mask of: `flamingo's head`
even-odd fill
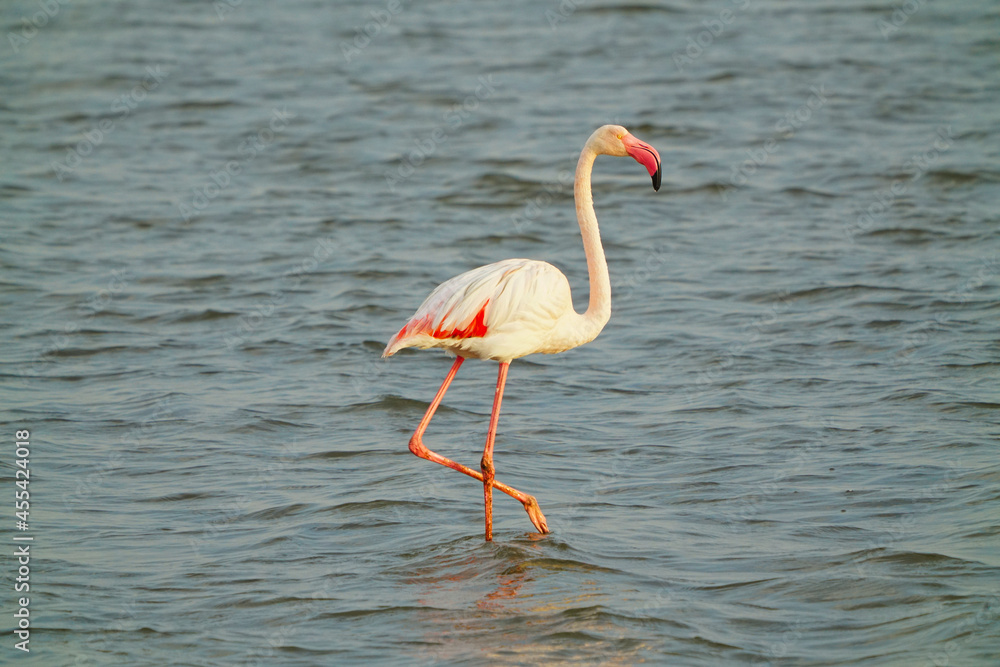
[[[623,157],[629,156],[633,158],[645,167],[651,176],[654,190],[658,190],[661,183],[661,162],[659,154],[653,147],[630,134],[626,128],[616,125],[605,125],[594,132],[588,141],[593,147],[597,153]]]

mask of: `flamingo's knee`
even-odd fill
[[[422,458],[427,458],[429,451],[424,445],[421,438],[416,434],[409,440],[409,450],[415,455]]]
[[[481,461],[481,470],[484,476],[484,479],[493,480],[495,476],[495,469],[492,460],[489,460],[484,457]]]

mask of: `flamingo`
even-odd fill
[[[494,443],[503,393],[511,360],[535,353],[554,354],[591,342],[610,319],[611,289],[609,274],[592,200],[591,183],[592,168],[597,155],[631,156],[648,170],[655,191],[661,184],[661,161],[657,151],[618,125],[606,125],[596,130],[585,143],[575,171],[574,198],[588,267],[590,292],[588,310],[580,315],[573,307],[569,283],[564,274],[548,262],[525,259],[508,259],[467,271],[439,285],[388,343],[382,358],[391,356],[403,348],[442,348],[456,359],[408,443],[412,454],[456,470],[484,483],[485,541],[492,541],[492,491],[494,487],[520,501],[539,533],[550,532],[536,498],[496,480],[493,462]],[[500,362],[486,443],[479,472],[427,449],[422,437],[463,361],[469,357]]]

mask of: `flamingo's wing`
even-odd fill
[[[555,319],[568,300],[569,290],[568,283],[562,273],[547,263],[523,259],[509,259],[468,271],[443,283],[434,290],[397,334],[389,342],[382,356],[390,356],[403,347],[422,347],[443,346],[443,342],[482,337],[507,323],[529,319]]]

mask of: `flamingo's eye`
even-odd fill
[[[623,139],[624,134],[618,134],[616,138],[620,140]]]

